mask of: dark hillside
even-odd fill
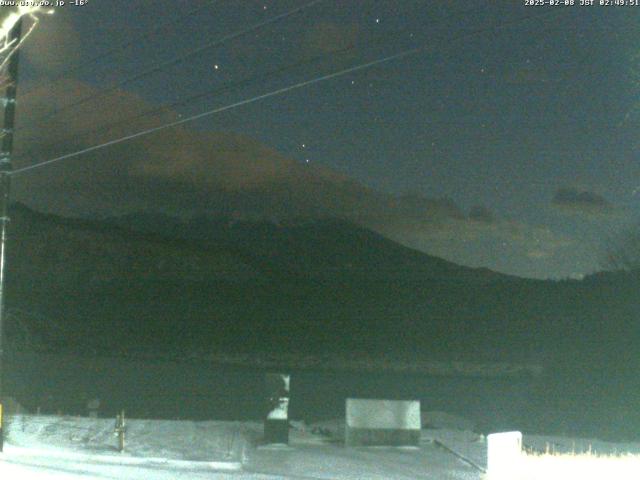
[[[345,220],[334,219],[290,221],[286,222],[241,221],[217,217],[196,217],[187,221],[164,215],[139,213],[120,217],[106,219],[106,222],[135,231],[159,234],[172,238],[194,240],[212,245],[223,245],[241,250],[290,272],[317,279],[325,278],[329,280],[340,276],[419,281],[430,279],[445,281],[472,280],[482,282],[508,281],[514,278],[485,269],[475,269],[461,266],[403,246],[375,232]]]
[[[9,248],[7,350],[73,356],[91,364],[93,358],[170,358],[222,366],[241,360],[243,368],[265,368],[265,360],[288,369],[322,368],[324,361],[346,371],[365,371],[368,364],[389,372],[426,361],[513,362],[542,366],[545,374],[529,383],[517,408],[527,412],[527,429],[582,428],[629,436],[640,421],[632,405],[638,394],[640,279],[635,273],[604,273],[579,281],[530,281],[462,267],[402,247],[366,230],[338,220],[285,225],[200,220],[190,225],[163,216],[137,223],[139,232],[108,222],[73,220],[39,214],[19,206],[13,210]],[[15,364],[10,381],[29,396],[36,385],[20,364]],[[76,382],[89,385],[98,380],[89,374]],[[406,380],[422,385],[428,375]]]
[[[382,353],[410,358],[458,358],[552,362],[586,358],[610,363],[634,351],[638,334],[638,277],[633,275],[603,274],[582,281],[550,282],[526,280],[459,266],[398,245],[366,229],[336,220],[278,225],[266,222],[235,222],[199,219],[187,223],[166,217],[137,218],[138,232],[107,222],[88,222],[39,214],[19,206],[14,210],[9,249],[9,309],[22,326],[52,348],[121,351],[159,348],[165,352],[211,351],[252,352]]]

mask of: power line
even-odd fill
[[[209,97],[216,97],[228,92],[235,91],[256,81],[271,78],[304,65],[312,64],[335,55],[341,55],[359,49],[355,43],[346,47],[274,69],[260,74],[247,77],[234,82],[227,82],[218,88],[198,93],[178,100],[172,103],[150,108],[143,112],[128,116],[94,128],[90,128],[66,137],[59,141],[54,145],[63,145],[67,140],[74,139],[85,135],[105,132],[112,128],[125,124],[130,121],[145,117],[158,115],[179,106],[183,106],[198,100]],[[387,43],[390,38],[395,37],[400,40],[410,29],[404,29],[389,33],[381,37],[368,42],[367,46],[383,44]],[[453,12],[439,20],[443,21],[462,16],[468,16],[484,10],[483,6],[475,9]],[[29,152],[21,156],[28,157]]]
[[[295,90],[341,76],[412,55],[426,50],[430,46],[422,46],[403,51],[380,59],[361,64],[345,69],[291,85],[221,107],[210,110],[182,119],[138,132],[60,156],[22,168],[13,170],[11,176],[18,175],[42,167],[98,150],[160,131],[187,123],[232,109],[286,93]],[[449,45],[454,41],[470,38],[514,24],[548,16],[551,12],[547,11],[536,15],[533,15],[497,26],[478,29],[459,36],[450,40]],[[566,10],[567,6],[561,9]]]
[[[73,103],[63,107],[59,110],[52,112],[45,117],[41,117],[41,120],[54,116],[64,111],[69,108],[93,99],[98,98],[112,92],[130,81],[134,79],[126,79],[113,88],[102,92],[97,95],[81,99]],[[232,34],[235,37],[256,29],[268,23],[271,23],[291,15],[309,7],[323,0],[317,0],[317,2],[312,2],[306,5],[285,13],[281,15],[261,24],[251,27],[245,31],[239,32]],[[442,21],[448,20],[452,18],[456,18],[460,16],[468,16],[478,12],[484,11],[485,7],[478,7],[470,10],[453,12],[440,19]],[[184,104],[199,98],[212,94],[209,92],[193,97],[188,97],[188,99],[183,101],[178,101],[167,106],[167,108]],[[341,53],[344,51],[352,50],[357,46],[353,45],[352,47],[331,52],[332,54]],[[197,49],[197,54],[202,50],[209,48],[212,45],[206,45]],[[115,51],[123,48],[134,42],[128,42],[128,43],[120,47],[113,49]],[[231,38],[224,38],[213,43],[221,43]],[[189,13],[190,16],[203,8],[201,7]],[[178,58],[173,61],[181,61],[183,58]],[[189,56],[196,51],[185,54]],[[110,51],[104,54],[105,56],[112,52]],[[16,130],[21,130],[26,127],[21,127]],[[90,60],[84,63],[86,64],[92,62]],[[135,118],[142,116],[138,114]],[[141,75],[146,72],[141,72]],[[157,110],[160,110],[160,106]],[[268,73],[270,76],[271,72]]]
[[[127,78],[95,95],[87,96],[64,106],[46,115],[35,121],[36,125],[57,115],[71,108],[76,107],[90,101],[95,100],[115,91],[128,84],[154,74],[163,70],[168,67],[181,63],[190,58],[204,51],[240,37],[264,27],[282,20],[311,7],[325,0],[313,0],[302,6],[293,9],[233,33],[226,35],[221,38],[198,47],[186,53],[151,67]]]
[[[183,106],[208,97],[217,97],[226,93],[238,90],[255,82],[272,78],[302,66],[314,64],[337,55],[348,53],[360,47],[354,44],[332,52],[314,56],[314,57],[286,65],[255,75],[249,76],[234,82],[228,82],[215,89],[204,91],[188,97],[183,98],[171,103],[150,108],[143,112],[132,115],[94,128],[90,128],[66,137],[55,144],[58,145],[63,145],[67,140],[74,139],[85,135],[108,131],[110,129],[140,118],[148,117],[165,113],[169,110],[179,106]],[[385,35],[384,37],[368,43],[369,46],[373,44],[382,44],[386,43],[391,35]],[[400,32],[394,32],[393,36],[400,37],[407,32],[402,31]]]
[[[118,52],[126,49],[155,33],[159,32],[174,25],[178,25],[193,16],[210,7],[220,0],[210,0],[210,3],[200,6],[189,11],[176,19],[157,25],[144,34],[138,36],[133,39],[105,51],[92,58],[85,61],[53,77],[50,81],[55,81],[83,69],[87,66],[109,57]],[[22,93],[22,96],[29,95],[33,90]]]
[[[304,81],[257,96],[198,114],[176,121],[119,138],[75,152],[19,169],[13,171],[12,176],[44,166],[120,143],[154,133],[158,131],[173,127],[200,119],[218,113],[282,94],[294,90],[360,70],[417,53],[425,47],[420,47],[408,50],[380,59],[309,80]]]
[[[156,26],[143,35],[137,37],[116,47],[110,49],[93,58],[81,63],[81,64],[65,72],[64,77],[100,60],[108,57],[137,43],[141,40],[149,36],[175,25],[178,25],[204,10],[216,4],[220,0],[210,0],[210,2],[193,9],[174,20]]]

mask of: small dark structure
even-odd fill
[[[288,444],[289,438],[288,408],[289,404],[289,393],[290,375],[286,374],[280,374],[268,373],[266,377],[267,401],[267,412],[264,427],[264,444]]]

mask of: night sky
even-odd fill
[[[640,7],[526,7],[523,1],[428,1],[324,0],[288,18],[121,86],[118,94],[130,96],[147,105],[166,105],[246,79],[242,86],[169,108],[181,118],[419,46],[426,46],[423,52],[203,119],[180,128],[200,132],[233,132],[251,137],[307,168],[326,168],[406,205],[430,205],[423,220],[400,218],[409,207],[370,222],[379,231],[407,245],[465,265],[482,266],[517,275],[542,278],[578,277],[601,268],[604,246],[636,221],[640,204],[640,48],[637,41],[640,28]],[[180,56],[200,46],[307,3],[287,0],[268,1],[90,0],[86,6],[59,8],[54,16],[44,16],[23,52],[19,93],[27,105],[30,93],[64,79],[106,96],[92,106],[98,118],[103,111],[112,116],[111,87],[141,71]],[[41,169],[49,183],[63,182],[81,162],[94,161],[85,158]],[[29,204],[31,175],[16,176],[16,198]],[[16,156],[16,168],[47,159],[55,152],[41,149],[37,155]],[[18,126],[27,131],[31,116],[18,111]],[[28,137],[18,133],[18,147],[29,152]],[[87,203],[79,203],[71,213],[88,215]],[[60,188],[45,200],[55,207]],[[107,56],[103,53],[131,42]],[[38,114],[54,111],[44,106]]]

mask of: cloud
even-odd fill
[[[341,174],[321,166],[302,164],[249,137],[231,132],[201,132],[190,128],[176,127],[74,158],[15,177],[15,198],[39,210],[66,215],[119,214],[137,210],[158,210],[167,213],[226,215],[230,212],[239,212],[249,217],[278,218],[296,216],[329,216],[355,218],[389,210],[389,199]],[[137,96],[121,91],[101,95],[101,91],[84,83],[72,80],[60,80],[35,89],[21,101],[14,160],[16,168],[78,150],[177,119],[177,112],[162,110],[152,117],[139,115],[153,107]],[[86,97],[96,99],[64,111],[64,106]]]
[[[473,214],[465,216],[442,215],[443,210],[439,210],[439,216],[425,215],[420,222],[414,218],[412,222],[403,221],[401,217],[390,219],[383,225],[367,225],[388,237],[407,246],[456,263],[477,267],[487,267],[494,270],[538,277],[561,276],[560,272],[575,266],[571,265],[567,266],[568,258],[580,249],[581,245],[572,237],[554,230],[546,225],[528,223],[523,221],[498,218],[486,207],[473,209]]]
[[[612,215],[615,211],[614,206],[602,196],[596,193],[571,187],[561,187],[555,193],[552,199],[552,206],[562,213],[576,215]]]
[[[547,227],[496,217],[488,206],[475,206],[467,213],[451,199],[429,197],[413,194],[396,197],[373,190],[346,176],[326,168],[300,163],[248,137],[230,132],[203,132],[177,127],[101,150],[16,177],[13,184],[16,199],[39,210],[66,215],[116,215],[138,211],[159,212],[189,216],[203,214],[275,219],[341,217],[373,229],[403,244],[458,263],[511,271],[515,262],[521,262],[523,275],[532,272],[541,277],[551,270],[559,252],[571,251],[575,243]],[[114,125],[121,118],[137,114],[151,107],[140,98],[125,92],[112,92],[99,100],[110,108],[98,110],[91,102],[47,120],[45,128],[34,120],[54,108],[99,91],[81,82],[67,80],[35,90],[21,105],[20,116],[23,126],[16,138],[16,168],[177,118],[177,114],[166,109],[154,118],[144,117]],[[98,132],[90,131],[95,124],[104,126]]]
[[[559,250],[571,247],[575,245],[575,240],[567,235],[556,232],[546,225],[534,225],[522,222],[512,220],[504,223],[501,228],[502,232],[499,236],[504,240],[513,242],[521,248],[525,252],[528,257],[536,259],[547,258],[554,256]]]

